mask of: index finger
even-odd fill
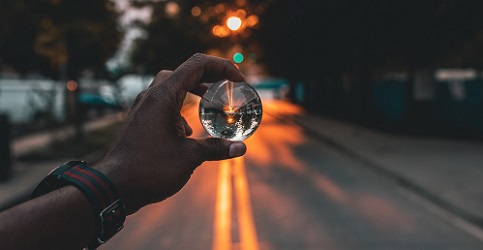
[[[174,84],[177,88],[179,90],[183,89],[187,91],[190,91],[194,89],[199,85],[202,78],[212,78],[227,79],[233,81],[244,81],[245,79],[244,75],[228,60],[223,58],[197,53],[192,56],[182,64],[171,74],[170,78],[175,80]]]

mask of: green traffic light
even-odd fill
[[[233,55],[233,60],[235,63],[239,63],[243,62],[244,58],[243,54],[238,52]]]

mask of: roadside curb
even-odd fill
[[[64,139],[73,136],[75,132],[75,129],[73,125],[69,125],[62,127],[55,130],[45,131],[37,133],[12,141],[12,145],[11,146],[14,160],[18,155],[21,155],[36,148],[42,147],[54,139]],[[124,112],[117,112],[95,120],[85,122],[83,125],[85,131],[90,131],[94,130],[99,129],[113,123],[113,122],[121,120],[124,115]]]
[[[83,160],[90,164],[94,164],[102,159],[106,153],[104,148],[97,148],[82,156],[77,159],[65,158],[57,158],[44,161],[35,162],[25,162],[17,160],[18,156],[27,152],[43,146],[50,142],[53,136],[61,136],[61,138],[66,138],[73,135],[73,127],[64,127],[61,131],[41,133],[33,135],[29,142],[29,138],[24,138],[12,143],[13,153],[13,161],[12,165],[15,172],[10,179],[4,182],[0,182],[0,212],[27,200],[35,187],[52,169],[67,161],[74,160]],[[100,129],[121,120],[122,113],[116,113],[84,124],[85,131],[92,131]]]
[[[10,187],[6,187],[11,190],[13,189],[16,193],[10,193],[6,195],[2,195],[0,198],[0,212],[5,210],[28,200],[32,192],[39,182],[41,180],[48,174],[48,172],[64,162],[74,159],[57,159],[51,161],[43,162],[39,164],[34,164],[27,166],[30,168],[29,172],[16,177],[16,178],[11,180],[7,183],[1,183],[0,188],[6,188],[1,185],[8,186]],[[99,161],[104,157],[104,150],[98,149],[91,152],[80,158],[90,164],[94,164]],[[17,162],[14,162],[14,164],[21,164]]]

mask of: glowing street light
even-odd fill
[[[212,27],[211,32],[214,36],[221,37],[228,37],[238,35],[245,38],[249,36],[251,32],[246,28],[256,28],[259,21],[259,17],[255,14],[248,15],[246,10],[242,9],[232,10],[227,10],[227,5],[222,3],[217,5],[213,10],[203,12],[200,7],[194,6],[191,11],[193,16],[198,16],[202,22],[203,20],[203,16],[215,15],[224,16],[223,22]]]
[[[227,25],[229,29],[233,31],[237,31],[241,27],[242,23],[242,21],[239,17],[235,16],[231,16],[233,17],[228,18],[226,22]]]

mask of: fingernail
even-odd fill
[[[229,148],[229,157],[235,157],[242,156],[246,151],[246,147],[244,143],[240,142],[234,142],[236,143],[232,143]]]

